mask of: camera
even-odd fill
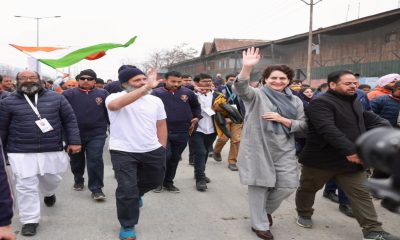
[[[378,179],[370,178],[367,184],[371,191],[373,193],[383,199],[381,203],[383,207],[384,207],[390,211],[400,214],[400,131],[392,128],[377,128],[362,134],[356,142],[357,148],[357,152],[363,162],[365,167],[377,169],[390,175],[389,179]]]

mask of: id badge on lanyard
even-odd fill
[[[54,130],[46,118],[41,118],[41,116],[36,106],[37,106],[38,100],[38,93],[36,93],[35,96],[35,107],[33,104],[30,100],[28,96],[25,93],[24,96],[25,98],[32,109],[39,119],[40,120],[35,121],[36,125],[40,128],[40,130],[44,133]]]

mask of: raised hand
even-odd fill
[[[163,80],[157,80],[157,69],[155,68],[150,68],[147,72],[147,80],[146,87],[149,91],[150,90],[154,88],[158,86],[157,85]]]
[[[248,51],[243,51],[243,62],[242,60],[243,67],[253,67],[257,64],[259,63],[260,59],[259,48],[256,48],[252,47],[248,49],[246,50]]]
[[[260,59],[259,49],[257,48],[252,47],[248,49],[246,50],[248,51],[243,51],[242,67],[241,71],[238,76],[239,79],[248,79],[250,78],[250,74],[254,66],[259,63]]]

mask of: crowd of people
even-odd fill
[[[176,71],[167,72],[160,81],[154,68],[145,73],[133,65],[123,65],[118,70],[118,81],[104,81],[91,69],[82,70],[75,78],[56,85],[51,81],[43,82],[38,72],[27,70],[17,73],[15,84],[11,76],[0,76],[0,239],[15,239],[11,225],[13,200],[6,172],[8,162],[15,181],[16,197],[22,226],[21,235],[36,236],[40,218],[40,194],[47,208],[56,204],[56,190],[62,180],[61,174],[67,171],[69,162],[74,181],[71,185],[75,191],[90,190],[92,200],[105,202],[106,196],[103,192],[104,165],[103,149],[108,136],[109,149],[117,186],[115,197],[117,217],[120,224],[119,239],[134,240],[144,195],[149,191],[179,193],[180,189],[174,181],[185,147],[189,147],[189,164],[194,166],[195,190],[206,193],[210,179],[206,174],[207,159],[211,156],[217,162],[223,162],[222,150],[229,140],[229,153],[226,157],[227,169],[239,173],[240,182],[248,187],[251,229],[260,239],[272,239],[273,214],[284,200],[296,192],[297,225],[311,229],[316,192],[324,188],[323,196],[339,204],[339,210],[359,223],[364,239],[389,240],[400,239],[383,230],[378,218],[366,183],[368,173],[356,152],[355,141],[363,133],[378,126],[400,128],[400,74],[389,74],[381,77],[373,91],[369,85],[359,85],[358,74],[347,69],[329,73],[326,83],[315,89],[294,78],[294,70],[285,65],[274,65],[264,68],[260,82],[250,79],[253,68],[260,62],[260,56],[258,48],[250,48],[243,52],[241,72],[226,75],[224,80],[220,74],[215,79],[207,73],[201,73],[193,77]],[[371,178],[390,178],[385,172],[373,171]],[[86,167],[88,179],[86,184],[84,177]]]

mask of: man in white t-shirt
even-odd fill
[[[157,97],[148,94],[150,90],[158,84],[156,80],[157,73],[153,70],[148,73],[148,80],[144,73],[136,67],[128,65],[123,65],[119,70],[119,80],[124,91],[112,94],[106,99],[106,106],[108,110],[110,122],[110,135],[109,146],[113,167],[118,184],[116,191],[117,214],[121,227],[119,238],[125,240],[136,239],[135,226],[138,222],[139,216],[139,208],[143,205],[142,196],[147,192],[154,189],[163,183],[165,171],[167,134],[166,115],[162,101]]]

